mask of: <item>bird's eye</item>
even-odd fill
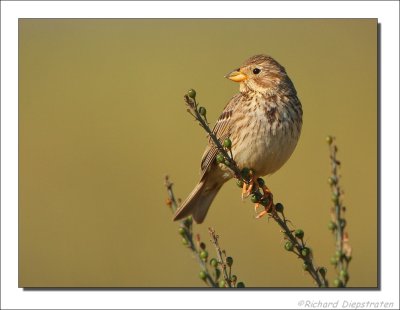
[[[253,73],[255,74],[259,74],[261,70],[259,68],[255,68],[254,70],[253,68]]]

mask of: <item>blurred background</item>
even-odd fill
[[[288,217],[296,227],[305,230],[305,240],[313,250],[316,264],[328,267],[328,279],[333,280],[335,273],[329,262],[335,251],[333,236],[328,228],[331,192],[327,182],[330,172],[326,134],[336,135],[342,167],[341,172],[350,242],[353,248],[349,287],[377,287],[377,249],[377,19],[239,19],[180,19],[19,19],[19,287],[205,287],[198,277],[199,265],[181,243],[178,227],[165,203],[167,196],[163,177],[169,173],[177,196],[184,199],[198,182],[200,160],[207,142],[205,134],[186,111],[182,97],[190,87],[196,89],[198,101],[207,108],[209,121],[213,124],[230,98],[238,91],[238,85],[222,77],[240,65],[249,57],[259,53],[269,54],[284,66],[295,85],[304,110],[303,130],[297,149],[284,167],[266,180],[277,202],[283,202]],[[213,204],[204,223],[194,227],[207,244],[210,256],[215,256],[207,230],[211,226],[218,232],[221,247],[234,258],[233,271],[248,287],[313,287],[311,277],[302,271],[301,261],[285,251],[281,231],[274,221],[255,220],[253,205],[249,200],[242,202],[234,181],[230,181],[222,189]]]

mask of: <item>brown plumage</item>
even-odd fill
[[[282,66],[271,57],[264,55],[256,55],[247,60],[241,67],[229,73],[226,77],[240,83],[240,92],[233,97],[226,106],[212,131],[221,142],[228,137],[232,140],[232,151],[234,160],[241,169],[245,167],[254,170],[257,177],[269,175],[278,170],[289,159],[295,148],[300,135],[302,124],[302,108],[293,84]],[[223,164],[217,164],[215,159],[218,151],[210,140],[201,160],[201,177],[198,184],[177,210],[174,220],[181,219],[191,215],[197,223],[202,223],[213,200],[224,183],[233,177],[232,171]]]

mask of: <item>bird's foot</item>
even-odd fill
[[[263,192],[263,196],[261,197],[260,202],[255,205],[255,212],[257,213],[257,209],[260,207],[260,203],[264,208],[264,210],[259,213],[258,213],[256,217],[258,219],[264,216],[269,213],[271,213],[275,211],[275,206],[273,202],[273,196],[270,190],[264,185],[261,188]]]
[[[266,214],[270,214],[274,212],[275,208],[275,206],[272,201],[271,201],[269,205],[268,206],[264,206],[265,209],[256,215],[256,219],[258,219],[266,215]],[[257,207],[255,209],[259,207],[259,204],[257,204]]]
[[[248,185],[247,183],[243,183],[242,194],[242,200],[243,200],[249,196],[252,192],[257,190],[258,188],[258,184],[255,177],[251,171],[250,172],[250,179]]]

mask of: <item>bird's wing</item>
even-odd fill
[[[239,101],[240,94],[237,94],[231,99],[224,109],[222,113],[218,119],[212,131],[221,142],[230,136],[230,131],[231,125],[230,127],[231,116]],[[215,146],[210,137],[209,139],[209,143],[203,155],[201,162],[201,179],[205,174],[211,165],[215,160],[218,150]]]

